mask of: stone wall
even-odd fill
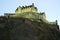
[[[36,12],[37,14],[37,9],[34,5],[33,3],[32,5],[28,6],[23,7],[25,6],[20,7],[22,6],[19,6],[15,11],[16,14],[28,12]]]

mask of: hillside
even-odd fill
[[[59,27],[56,23],[56,25],[48,24],[44,23],[41,19],[40,21],[42,22],[32,21],[30,19],[22,18],[12,18],[0,17],[0,40],[60,40],[60,34]]]

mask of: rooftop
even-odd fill
[[[21,6],[23,7],[19,6],[16,10],[18,10],[18,8],[24,9],[27,8],[34,7],[36,9],[38,8],[34,6],[34,3],[31,4],[33,5],[25,6]]]

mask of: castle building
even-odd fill
[[[5,13],[4,16],[9,17],[7,16],[11,17],[15,17],[13,18],[17,17],[21,17],[31,19],[31,20],[40,22],[40,20],[41,20],[46,23],[51,24],[57,24],[56,20],[55,22],[50,22],[46,20],[46,17],[45,12],[40,13],[42,12],[38,13],[38,11],[37,7],[34,6],[34,3],[31,4],[33,5],[27,6],[21,6],[23,7],[19,6],[15,11],[16,12],[12,14],[10,13]]]
[[[22,6],[23,7],[19,6],[15,11],[16,15],[17,14],[29,12],[35,12],[36,13],[37,12],[37,8],[35,7],[34,6],[34,2],[33,4],[29,6],[24,6],[26,7]]]

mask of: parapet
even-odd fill
[[[21,6],[23,7],[19,6],[15,11],[15,13],[19,13],[30,12],[37,12],[37,7],[34,6],[34,3],[31,4],[33,5],[27,6]]]

